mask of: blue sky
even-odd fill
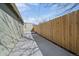
[[[19,3],[15,5],[17,6],[19,11],[21,15],[23,20],[25,21],[23,22],[35,24],[39,24],[50,20],[64,15],[71,12],[78,10],[79,10],[79,4],[74,4],[76,3],[73,4],[69,3],[71,4],[65,3]]]

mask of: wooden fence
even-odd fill
[[[65,48],[77,54],[78,56],[79,54],[79,11],[76,11],[65,15],[61,17],[56,18],[47,22],[39,24],[39,25],[34,26],[34,31],[41,35],[49,40],[50,40]]]

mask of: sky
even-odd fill
[[[64,15],[70,13],[74,11],[79,10],[79,4],[71,3],[17,3],[16,5],[21,15],[24,22],[27,23],[31,23],[37,25],[41,23],[46,22],[53,19]]]

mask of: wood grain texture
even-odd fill
[[[40,24],[36,26],[34,26],[34,31],[38,32],[36,33],[40,33],[40,35],[41,35],[52,41],[65,48],[77,54],[78,56],[79,54],[79,11],[76,11],[65,15],[61,17],[56,18],[50,21]]]

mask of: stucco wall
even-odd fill
[[[9,55],[10,52],[14,47],[17,42],[21,37],[22,33],[22,24],[16,20],[14,20],[16,19],[11,16],[9,16],[11,15],[7,13],[1,9],[0,10],[0,55]]]

